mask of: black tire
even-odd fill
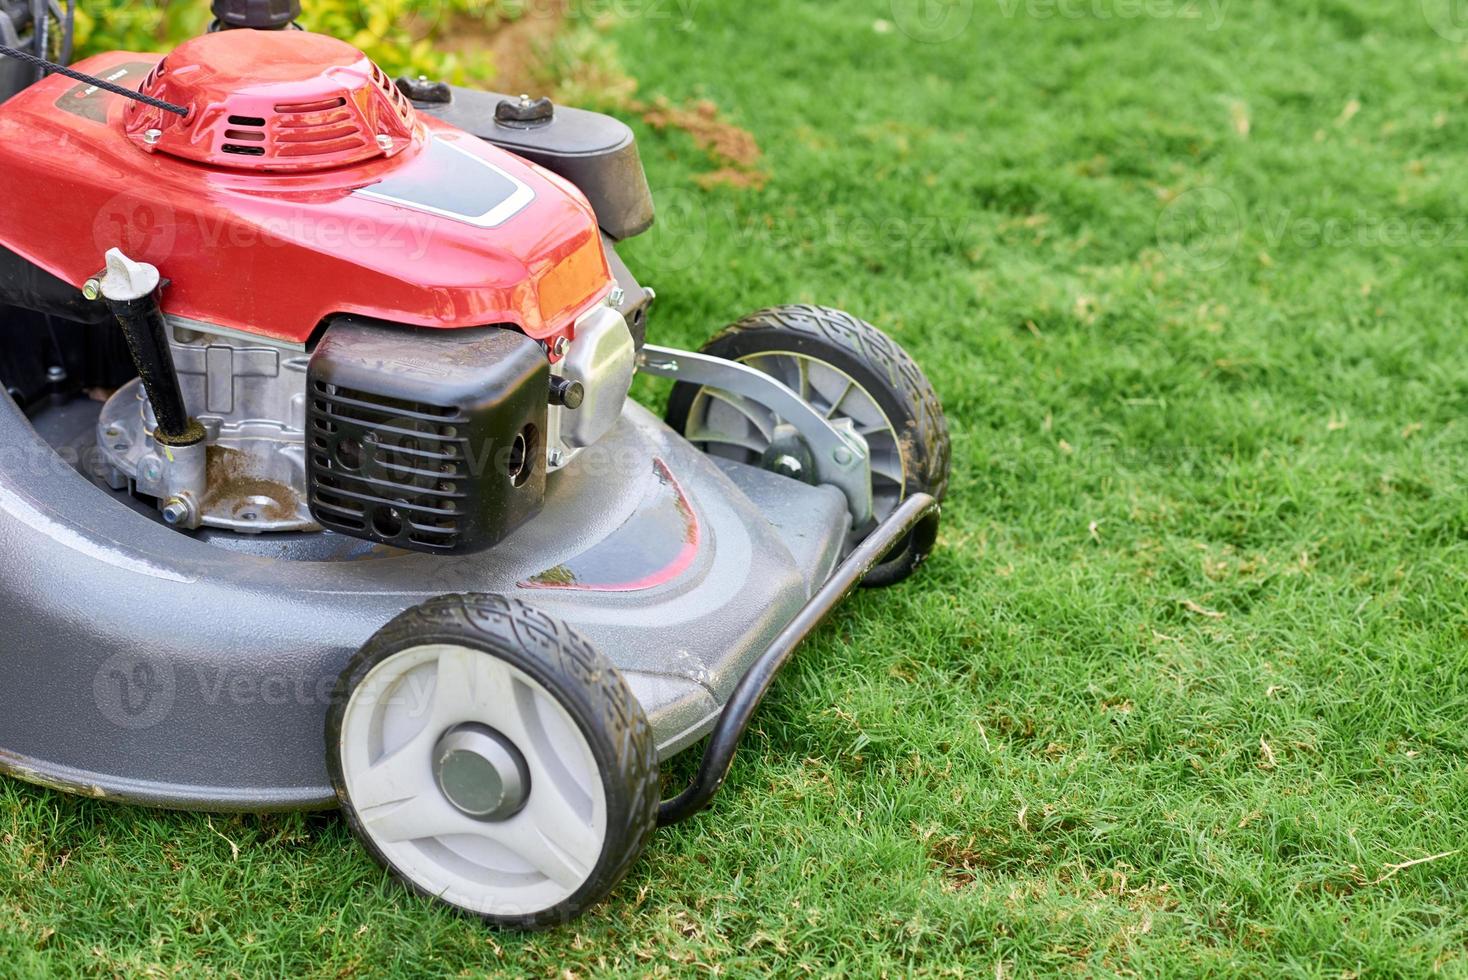
[[[328,714],[326,736],[328,770],[345,818],[363,847],[409,889],[430,899],[440,899],[400,873],[381,851],[363,825],[348,793],[340,748],[343,717],[351,693],[376,665],[405,650],[439,643],[467,647],[501,659],[525,672],[552,693],[577,723],[590,746],[602,778],[606,798],[607,828],[601,854],[587,881],[563,903],[530,915],[500,915],[443,903],[496,926],[535,930],[569,922],[604,899],[626,874],[645,849],[655,829],[660,787],[658,757],[650,724],[622,675],[605,657],[568,626],[518,600],[495,595],[445,595],[406,611],[384,627],[353,657],[339,679]]]
[[[941,501],[949,485],[950,443],[946,420],[938,395],[915,361],[894,341],[872,325],[839,310],[809,306],[785,306],[754,313],[720,332],[701,348],[701,352],[736,362],[759,354],[791,353],[822,361],[846,373],[877,402],[896,431],[905,474],[904,497],[923,491]],[[867,576],[863,584],[871,588],[891,585],[906,579],[926,559],[937,532],[937,516],[913,533]],[[700,386],[682,381],[673,388],[665,420],[674,430],[685,434]]]

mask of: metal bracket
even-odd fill
[[[774,413],[778,419],[794,427],[809,446],[813,455],[818,482],[836,487],[846,496],[855,527],[863,527],[873,519],[872,482],[869,450],[863,438],[849,427],[838,427],[824,417],[794,391],[773,377],[740,363],[704,354],[646,345],[640,354],[639,367],[644,372],[721,390],[750,400]]]

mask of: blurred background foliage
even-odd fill
[[[571,89],[583,99],[605,93],[607,85],[577,83],[577,67],[595,58],[596,24],[567,25],[566,3],[556,0],[306,0],[301,22],[307,29],[341,38],[362,49],[391,75],[420,74],[461,84],[528,86],[562,95]],[[205,30],[211,18],[208,0],[82,0],[77,7],[77,58],[108,50],[162,51]]]

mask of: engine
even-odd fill
[[[371,61],[350,45],[304,31],[206,34],[165,57],[113,52],[75,66],[81,71],[140,90],[149,105],[53,75],[0,106],[0,167],[15,190],[0,199],[0,247],[26,270],[27,290],[3,299],[25,309],[74,316],[82,294],[123,321],[135,360],[153,336],[166,364],[117,389],[102,411],[97,434],[115,487],[155,499],[169,524],[255,533],[327,529],[397,547],[451,554],[491,547],[540,509],[548,473],[603,437],[620,415],[634,374],[636,346],[592,206],[576,187],[555,174],[417,110]],[[161,375],[174,374],[180,412],[173,409]]]

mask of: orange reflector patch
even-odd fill
[[[576,251],[546,272],[538,281],[539,305],[546,326],[559,323],[582,306],[597,292],[606,286],[610,275],[598,238],[592,234]]]

